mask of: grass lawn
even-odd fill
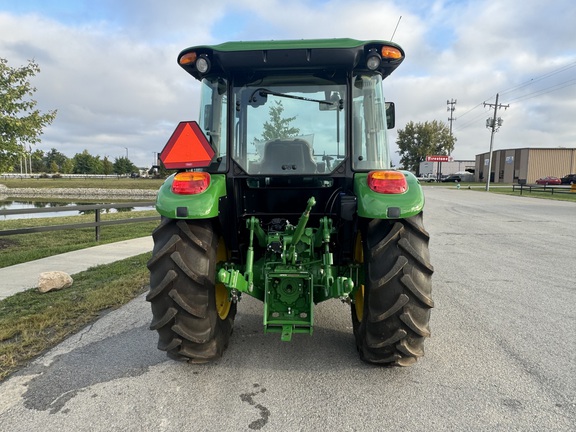
[[[149,274],[146,265],[151,253],[141,255],[106,265],[94,267],[75,275],[72,287],[63,290],[50,292],[43,294],[34,289],[19,293],[0,301],[0,381],[36,357],[64,340],[68,336],[77,332],[88,324],[96,320],[106,311],[118,308],[148,289]]]
[[[542,189],[533,189],[531,193],[528,189],[524,188],[521,196],[519,188],[513,191],[513,186],[510,184],[492,184],[491,182],[489,193],[502,194],[532,198],[565,201],[576,202],[576,192],[559,193],[556,190],[553,195],[550,189],[546,190]],[[469,189],[482,192],[485,192],[486,183],[471,183],[460,183],[460,189]],[[430,187],[445,187],[456,188],[458,184],[452,183],[422,183],[423,188]]]
[[[0,236],[0,268],[71,251],[113,242],[151,235],[152,231],[159,223],[160,217],[155,210],[111,213],[101,213],[101,221],[135,218],[149,216],[158,216],[158,221],[130,223],[119,225],[105,226],[100,228],[100,242],[95,242],[95,228],[86,228],[4,236]],[[42,226],[51,226],[59,224],[70,224],[86,222],[94,222],[94,214],[46,218],[20,219],[0,221],[0,230]]]
[[[73,276],[74,282],[71,288],[43,294],[34,289],[19,293],[0,301],[0,381],[36,357],[95,320],[108,310],[118,308],[148,289],[149,273],[146,264],[151,254],[147,253],[110,264],[94,267]],[[110,213],[101,213],[101,221],[153,216],[158,216],[158,221],[132,223],[100,227],[100,242],[95,242],[95,228],[75,229],[6,236],[0,236],[0,268],[62,253],[98,245],[150,235],[161,219],[155,210],[141,211]],[[63,187],[141,189],[158,189],[163,180],[135,179],[91,180],[48,179],[0,179],[0,183],[10,187],[56,188]],[[0,230],[88,222],[94,222],[94,214],[73,216],[8,220],[0,221]]]
[[[565,192],[559,193],[555,190],[553,194],[551,190],[537,189],[533,189],[531,193],[528,189],[523,189],[521,196],[519,189],[513,191],[512,185],[507,187],[499,187],[497,188],[491,187],[489,192],[494,193],[503,194],[516,196],[520,196],[528,198],[532,198],[552,200],[565,201],[576,202],[576,192]]]

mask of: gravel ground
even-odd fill
[[[156,197],[157,190],[135,189],[108,189],[86,188],[9,188],[4,185],[0,184],[0,198],[5,197],[29,197],[33,196],[54,197],[117,197]]]

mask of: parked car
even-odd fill
[[[460,175],[458,175],[452,174],[454,175],[450,175],[442,179],[441,182],[454,182],[458,183],[462,181],[462,179]]]
[[[545,176],[547,177],[538,178],[540,179],[536,180],[536,184],[545,185],[559,185],[561,184],[561,180],[559,178],[551,176]]]
[[[417,179],[421,182],[428,182],[426,183],[437,182],[436,177],[435,177],[431,174],[425,174],[427,175],[422,175],[417,177]]]
[[[576,174],[569,174],[561,178],[561,184],[576,184]]]

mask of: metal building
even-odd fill
[[[430,176],[437,177],[439,172],[442,175],[447,175],[454,174],[458,172],[467,171],[472,171],[474,168],[475,160],[454,160],[447,162],[420,162],[419,169],[419,175],[425,175]]]
[[[568,174],[576,173],[576,148],[521,148],[517,149],[493,150],[493,160],[491,168],[491,182],[498,183],[517,183],[519,179],[526,179],[527,183],[534,183],[537,179],[547,176],[563,177]],[[475,180],[479,182],[486,181],[486,173],[489,163],[489,152],[475,156]]]

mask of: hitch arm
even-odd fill
[[[307,207],[300,218],[298,223],[295,229],[292,237],[290,246],[288,250],[287,256],[287,260],[294,264],[296,260],[296,244],[299,242],[303,235],[307,225],[312,207],[317,203],[314,197],[310,197],[307,203]]]

